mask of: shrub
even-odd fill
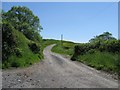
[[[96,50],[95,49],[91,49],[87,52],[91,54],[92,54],[96,52]]]
[[[77,55],[81,55],[85,54],[89,49],[90,51],[89,44],[78,44],[80,45],[76,45],[74,48],[74,53]]]
[[[78,59],[78,55],[74,54],[73,55],[71,58],[72,61],[76,61]]]
[[[22,49],[18,48],[15,48],[15,52],[16,56],[21,57],[22,55]]]
[[[10,63],[9,63],[5,61],[6,62],[2,63],[2,69],[5,69],[11,66]]]
[[[98,49],[101,53],[102,52],[106,50],[105,48],[106,46],[105,45],[101,45]]]
[[[20,66],[20,64],[16,61],[12,62],[11,65],[12,67],[16,67],[16,68]]]
[[[8,59],[10,55],[14,53],[16,45],[17,45],[17,41],[16,38],[13,33],[14,28],[12,27],[10,23],[6,22],[3,22],[2,29],[2,60],[4,61]]]
[[[40,53],[40,46],[34,42],[33,42],[29,44],[28,45],[32,52],[36,54],[39,53]]]
[[[77,46],[79,45],[76,45],[74,51],[76,55],[83,54],[85,52],[84,45],[80,44],[82,45]]]
[[[109,41],[107,44],[107,51],[115,53],[120,52],[120,42],[117,40],[113,40],[115,41]]]

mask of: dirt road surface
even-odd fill
[[[44,56],[45,56],[44,60],[39,63],[33,65],[27,68],[21,68],[9,70],[4,70],[2,76],[3,76],[2,81],[3,88],[118,88],[118,84],[117,80],[114,79],[107,75],[102,72],[96,70],[81,63],[72,61],[67,58],[66,58],[61,55],[57,54],[51,52],[51,48],[55,45],[49,45],[51,46],[47,46],[44,50]]]

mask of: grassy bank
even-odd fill
[[[16,30],[13,30],[12,32],[15,39],[16,37],[17,45],[14,49],[15,49],[15,52],[10,54],[9,58],[7,60],[3,60],[2,63],[2,68],[4,69],[12,67],[26,67],[33,64],[33,63],[38,62],[43,58],[42,52],[36,53],[30,49],[29,44],[30,46],[33,42],[34,43],[38,45],[40,44],[36,42],[34,42],[32,41],[27,39],[22,33]]]
[[[101,70],[106,71],[111,73],[115,73],[116,72],[117,74],[117,65],[118,61],[117,63],[118,57],[118,55],[117,54],[113,54],[108,52],[98,52],[100,51],[96,52],[92,54],[88,53],[84,55],[80,55],[77,57],[77,61],[79,61],[85,64],[87,64],[87,65],[97,69],[97,70]]]
[[[42,46],[42,38],[40,34],[41,30],[43,29],[40,23],[40,22],[39,18],[35,15],[34,14],[30,9],[24,6],[12,6],[11,9],[6,12],[4,10],[2,13],[2,32],[2,68],[4,69],[14,67],[26,67],[33,64],[33,63],[38,62],[43,59]],[[26,16],[27,14],[27,18]]]

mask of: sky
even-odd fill
[[[40,33],[43,38],[48,39],[56,39],[60,40],[61,36],[62,33],[63,35],[63,39],[66,40],[76,42],[85,43],[95,36],[98,35],[102,34],[102,33],[107,31],[111,33],[116,38],[118,38],[118,3],[116,2],[33,2],[3,2],[2,5],[2,9],[7,12],[7,11],[11,9],[12,6],[25,6],[29,8],[34,14],[35,15],[39,17],[41,26],[43,27],[43,29]]]

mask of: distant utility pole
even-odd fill
[[[61,45],[62,47],[63,35],[63,34],[61,34]]]

